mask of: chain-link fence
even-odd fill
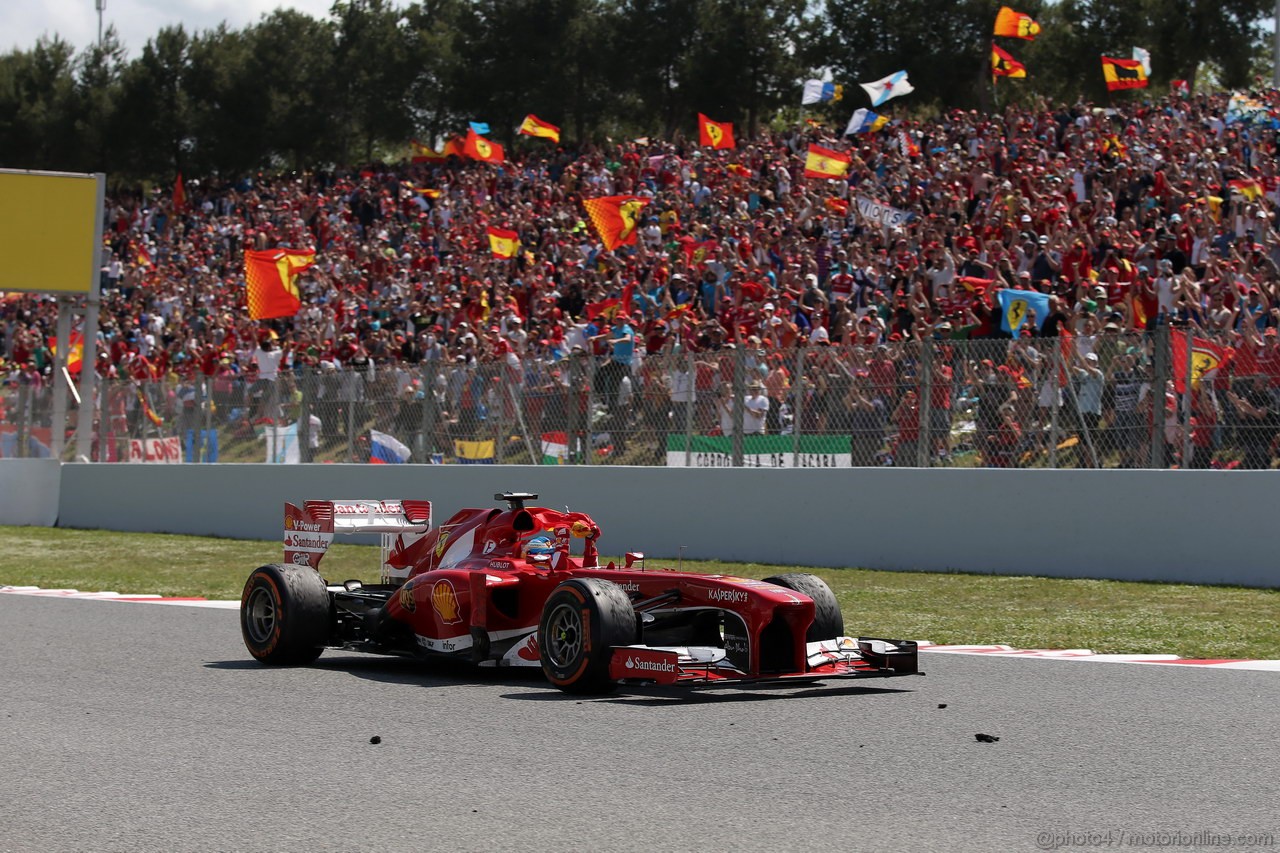
[[[323,369],[284,371],[272,379],[250,378],[223,364],[213,376],[172,374],[163,381],[108,380],[100,384],[91,408],[93,462],[422,462],[440,464],[607,464],[712,467],[894,467],[1271,468],[1280,419],[1280,353],[1271,337],[1245,360],[1209,339],[1161,326],[1153,331],[1070,337],[816,345],[782,351],[735,348],[697,352],[679,349],[645,356],[629,366],[581,353],[550,363],[531,358],[479,363],[465,360],[349,367],[325,362]],[[0,457],[51,456],[52,393],[38,375],[18,373],[6,378],[0,398]],[[70,434],[88,411],[72,405],[66,447],[75,447]]]

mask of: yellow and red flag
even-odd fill
[[[585,199],[583,203],[590,219],[604,243],[606,250],[611,251],[621,245],[634,245],[637,240],[641,211],[650,200],[632,195],[622,195]]]
[[[446,160],[448,155],[447,151],[438,152],[430,147],[415,140],[410,140],[411,154],[411,162],[415,163],[434,162],[442,162]]]
[[[160,426],[164,423],[160,415],[155,412],[141,386],[135,388],[141,408],[144,414],[151,423],[156,426]]]
[[[1171,354],[1175,391],[1180,394],[1185,392],[1187,373],[1187,340],[1191,338],[1191,380],[1193,389],[1197,388],[1206,376],[1220,369],[1230,361],[1236,353],[1234,349],[1221,346],[1209,340],[1192,336],[1190,330],[1180,333],[1176,330],[1170,336]]]
[[[501,164],[505,159],[505,151],[501,145],[477,134],[474,130],[469,130],[464,145],[464,154],[474,160],[490,163]]]
[[[1040,26],[1029,15],[1017,12],[1009,7],[1001,7],[995,20],[993,34],[997,36],[1012,37],[1033,41],[1040,31]]]
[[[72,374],[77,374],[81,371],[83,355],[83,333],[74,330],[70,335],[70,343],[67,355],[67,369]],[[50,348],[56,357],[59,344],[57,338],[50,338]]]
[[[1023,78],[1027,76],[1025,66],[996,44],[992,43],[991,66],[993,79],[997,77]]]
[[[518,251],[520,244],[517,232],[511,230],[493,227],[488,227],[487,233],[492,254],[496,257],[504,259],[509,259],[515,256]]]
[[[715,122],[703,114],[698,113],[700,145],[718,150],[727,150],[736,148],[734,139],[732,122]]]
[[[519,134],[550,139],[557,144],[560,140],[560,128],[541,120],[533,114],[529,114],[525,118],[518,130]]]
[[[1253,201],[1260,197],[1263,193],[1263,187],[1261,183],[1255,179],[1235,179],[1227,182],[1228,187],[1244,196],[1249,201]]]
[[[148,249],[145,245],[139,245],[136,250],[136,262],[139,267],[149,267],[153,265],[151,256]]]
[[[460,158],[465,158],[470,155],[466,154],[465,145],[465,140],[461,137],[453,137],[445,143],[442,153],[446,158],[449,156],[456,156]]]
[[[172,194],[172,207],[175,212],[182,212],[185,208],[187,203],[184,183],[180,170],[177,174]]]
[[[263,251],[249,250],[245,252],[245,272],[247,297],[250,319],[255,320],[292,316],[296,315],[300,308],[300,293],[296,283],[297,275],[314,265],[315,250],[295,251],[279,248]]]
[[[1112,91],[1139,88],[1146,88],[1148,84],[1147,76],[1140,60],[1114,58],[1103,56],[1101,60],[1107,90]]]
[[[804,177],[840,179],[845,176],[850,166],[851,159],[848,155],[820,146],[811,144],[808,149],[805,165]]]

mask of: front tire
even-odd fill
[[[579,694],[603,694],[613,691],[615,683],[608,673],[613,647],[633,644],[637,636],[637,619],[630,600],[620,587],[610,582],[592,578],[577,578],[560,583],[548,598],[544,606],[537,637],[542,668],[548,680],[563,691]]]
[[[249,652],[262,663],[274,665],[300,665],[312,662],[320,655],[330,635],[330,600],[326,584],[317,571],[310,567],[287,564],[268,564],[251,572],[243,591],[240,610],[242,635]]]
[[[788,573],[782,575],[765,578],[764,581],[793,590],[811,598],[815,604],[815,617],[806,635],[806,642],[815,642],[844,636],[844,625],[843,616],[835,596],[828,585],[819,577],[806,573]]]

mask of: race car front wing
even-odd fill
[[[924,675],[918,670],[918,646],[914,641],[840,637],[806,644],[806,667],[803,671],[747,673],[731,663],[724,649],[715,647],[660,647],[637,645],[614,647],[610,665],[610,677],[622,684],[651,684],[707,687],[776,682],[808,682],[833,679]]]

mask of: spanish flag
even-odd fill
[[[733,133],[732,123],[713,121],[703,114],[698,113],[700,145],[718,150],[727,150],[736,148]]]
[[[992,33],[997,36],[1012,37],[1033,41],[1040,31],[1040,26],[1028,15],[1017,12],[1008,7],[1001,7],[997,15]]]
[[[560,128],[543,121],[531,113],[525,117],[518,131],[520,134],[550,139],[557,144],[560,140]]]
[[[1227,182],[1228,188],[1243,195],[1249,201],[1253,201],[1260,197],[1263,193],[1263,188],[1260,182],[1255,179],[1235,179]]]
[[[298,274],[314,265],[315,251],[294,251],[279,248],[270,250],[245,252],[245,270],[247,297],[250,319],[255,320],[294,316],[300,309],[300,293],[296,284]]]
[[[478,161],[499,164],[505,160],[505,153],[503,148],[499,143],[493,142],[477,134],[473,130],[469,130],[464,145],[464,152],[466,156]]]
[[[444,146],[442,153],[445,158],[449,156],[456,156],[460,158],[465,158],[469,156],[466,151],[465,140],[461,137],[452,137]]]
[[[77,330],[70,333],[70,344],[67,354],[67,362],[66,366],[70,374],[77,374],[82,370],[83,354],[83,334]],[[59,345],[57,337],[52,337],[50,341],[50,348],[56,357]]]
[[[1139,88],[1146,88],[1148,84],[1147,76],[1139,60],[1113,58],[1102,56],[1101,61],[1107,89],[1111,91]]]
[[[611,251],[621,245],[634,245],[637,240],[639,219],[643,208],[650,200],[632,195],[621,195],[584,200],[583,204],[592,222],[604,243],[606,250]]]
[[[851,161],[850,156],[823,147],[811,144],[808,149],[805,165],[804,177],[840,179],[844,177],[848,171]]]
[[[992,42],[991,65],[993,80],[997,77],[1023,78],[1027,76],[1025,66],[1014,58],[1008,53]]]
[[[491,250],[494,256],[503,259],[509,259],[515,256],[519,248],[520,244],[517,232],[501,228],[489,227],[487,233]]]
[[[416,140],[410,140],[411,154],[411,162],[415,163],[432,162],[442,162],[447,159],[448,154],[445,152],[438,152],[428,146],[421,143]]]

